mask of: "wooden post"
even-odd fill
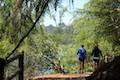
[[[23,51],[19,58],[19,70],[20,68],[19,75],[19,80],[24,80],[24,54]]]
[[[3,58],[0,58],[0,80],[4,80],[4,73],[5,61]]]

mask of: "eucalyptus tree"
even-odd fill
[[[86,4],[86,8],[85,9],[87,13],[88,14],[90,15],[90,19],[98,20],[99,22],[99,24],[96,28],[99,33],[98,35],[101,34],[101,36],[106,37],[108,41],[112,42],[114,46],[119,45],[120,43],[119,44],[120,40],[120,26],[119,28],[120,22],[119,23],[120,17],[119,19],[120,15],[120,10],[119,12],[120,6],[120,1],[118,0],[96,0],[98,1],[94,0],[90,0],[88,4]]]
[[[48,12],[48,16],[52,19],[53,19],[54,23],[55,21],[55,26],[59,27],[59,23],[60,24],[64,23],[62,21],[64,20],[62,20],[66,12],[68,12],[68,11],[67,7],[62,6],[64,5],[60,5],[59,4],[58,9],[57,11],[53,9]]]

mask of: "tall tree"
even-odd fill
[[[120,25],[119,27],[120,23],[119,21],[120,19],[120,13],[119,9],[120,5],[120,1],[118,0],[96,0],[98,1],[94,0],[89,0],[91,1],[87,4],[85,9],[87,13],[88,14],[90,15],[90,19],[94,19],[95,20],[97,19],[99,22],[99,24],[96,28],[99,33],[100,34],[105,37],[108,37],[106,38],[114,44],[112,45],[119,45],[120,43]]]

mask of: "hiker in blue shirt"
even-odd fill
[[[84,67],[84,62],[86,58],[86,51],[83,44],[82,46],[81,44],[81,48],[79,48],[77,54],[79,58],[80,64],[80,72],[83,73]]]

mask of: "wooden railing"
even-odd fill
[[[18,74],[18,80],[24,80],[24,54],[22,51],[22,54],[19,54],[11,58],[10,58],[7,60],[0,58],[0,80],[10,80],[17,76]],[[14,69],[18,71],[14,72],[15,73],[10,76],[4,77],[5,73],[5,67],[7,66],[9,68],[8,64],[12,63],[14,61],[17,60],[18,60],[18,70],[16,69]]]

